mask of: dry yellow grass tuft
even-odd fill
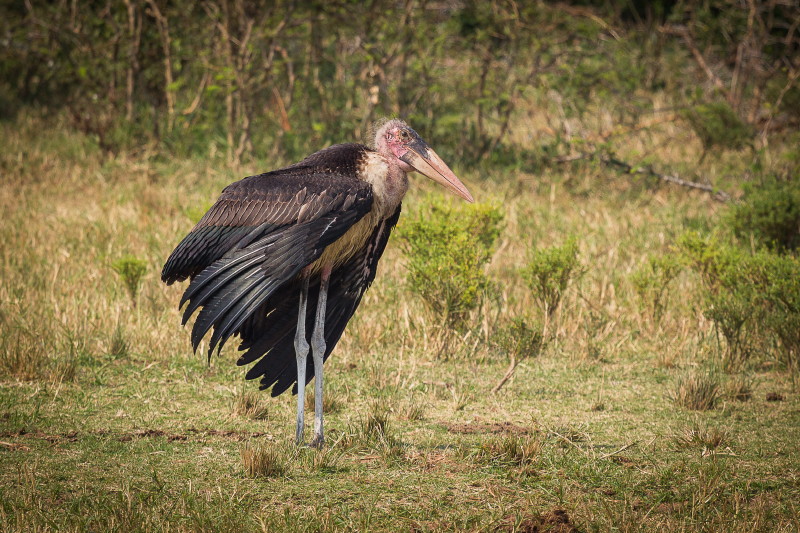
[[[263,393],[257,390],[250,389],[245,386],[237,391],[234,397],[233,404],[233,412],[234,414],[256,420],[265,420],[268,418],[269,410],[268,400]]]
[[[288,460],[286,451],[278,444],[270,441],[270,443],[246,444],[241,451],[241,460],[245,471],[249,477],[280,477],[286,474],[288,470]]]
[[[709,410],[714,408],[721,394],[719,378],[712,373],[695,371],[678,377],[670,395],[671,400],[677,405],[684,408],[692,410]]]

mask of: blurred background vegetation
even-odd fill
[[[683,120],[700,137],[705,151],[763,147],[773,134],[796,130],[800,116],[798,4],[792,1],[755,2],[742,0],[557,2],[386,0],[313,2],[226,0],[183,1],[135,0],[93,2],[28,0],[0,6],[0,116],[7,120],[22,112],[37,113],[91,135],[105,152],[146,150],[175,155],[224,154],[231,162],[264,157],[294,159],[327,144],[364,136],[375,118],[395,115],[407,119],[450,159],[521,166],[537,165],[546,156],[571,153],[575,143],[610,144],[605,150],[614,150],[623,129],[649,127],[641,121]],[[548,131],[514,135],[532,108],[548,108]],[[580,123],[600,106],[611,115],[604,129],[587,136]],[[665,95],[655,107],[653,92]]]

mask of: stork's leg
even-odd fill
[[[325,267],[322,272],[314,328],[311,339],[311,344],[315,376],[315,404],[314,435],[310,446],[320,448],[324,445],[323,413],[323,365],[326,346],[324,330],[330,269]]]
[[[299,308],[296,335],[294,344],[296,353],[297,375],[297,410],[296,441],[297,445],[302,445],[304,440],[305,385],[306,367],[307,357],[309,350],[309,344],[306,338],[306,312],[309,282],[309,278],[305,277],[303,281],[299,302]]]

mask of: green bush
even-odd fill
[[[112,268],[119,275],[125,286],[134,307],[136,306],[136,297],[141,284],[141,281],[147,269],[147,262],[130,255],[126,255],[112,263]]]
[[[544,346],[544,342],[543,331],[541,325],[523,317],[515,317],[506,324],[500,328],[493,336],[494,344],[512,360],[523,359],[529,356],[533,357],[539,354],[542,350]]]
[[[408,282],[411,290],[420,296],[431,311],[443,317],[444,323],[450,328],[465,329],[470,312],[478,307],[486,295],[494,289],[485,271],[485,267],[491,258],[500,230],[502,215],[498,207],[486,204],[452,206],[435,200],[429,209],[419,212],[417,216],[399,226],[399,234],[405,245],[408,261]]]
[[[740,150],[749,144],[754,134],[752,128],[742,121],[728,104],[722,101],[700,104],[684,112],[684,117],[689,123],[694,131],[700,139],[704,149],[704,154],[711,148],[717,147],[727,150]]]
[[[645,265],[644,265],[631,276],[631,281],[639,297],[648,305],[652,318],[657,322],[661,320],[666,304],[665,299],[670,282],[680,273],[683,264],[673,255],[650,257]]]
[[[684,262],[701,275],[704,287],[705,313],[714,323],[717,330],[725,339],[724,362],[729,369],[737,368],[750,359],[757,349],[770,350],[793,371],[797,371],[800,360],[800,259],[789,255],[780,255],[764,250],[752,253],[721,243],[713,237],[703,237],[695,233],[686,233],[678,240],[678,249]]]
[[[771,179],[761,184],[747,186],[741,203],[731,206],[726,214],[726,221],[737,236],[748,240],[753,239],[763,246],[779,251],[794,251],[800,247],[800,181]]]
[[[552,316],[558,308],[568,284],[580,273],[577,242],[575,238],[571,236],[563,245],[540,249],[533,252],[527,266],[523,268],[522,274],[534,296],[548,317]]]

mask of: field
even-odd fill
[[[90,139],[31,117],[3,123],[0,277],[0,527],[4,531],[369,531],[797,531],[800,527],[800,403],[794,373],[773,358],[756,356],[733,370],[723,364],[724,341],[705,312],[698,277],[682,271],[665,291],[662,314],[653,315],[630,279],[653,254],[669,254],[677,235],[686,229],[709,227],[725,206],[706,194],[625,175],[596,162],[568,162],[534,171],[521,168],[496,175],[450,163],[478,200],[502,207],[503,225],[487,271],[497,293],[469,315],[470,327],[451,332],[408,286],[408,250],[397,236],[390,242],[376,281],[326,367],[327,446],[321,451],[293,447],[294,397],[271,398],[245,379],[232,344],[208,364],[203,353],[193,354],[177,306],[182,288],[160,284],[159,271],[166,256],[227,182],[278,165],[274,160],[235,166],[216,159],[164,158],[146,154],[106,157]],[[519,274],[531,251],[561,243],[575,235],[581,266],[550,323],[544,350],[521,361],[510,380],[496,393],[491,392],[509,367],[509,356],[493,341],[498,322],[538,312],[536,299]],[[399,230],[442,194],[420,177],[414,177]],[[146,269],[139,292],[131,296],[112,265],[127,254],[145,261]],[[668,126],[661,134],[678,141],[661,158],[696,161],[702,149],[692,136]],[[703,171],[717,180],[741,168],[748,154],[733,152],[704,163]],[[706,408],[685,408],[711,397]]]

